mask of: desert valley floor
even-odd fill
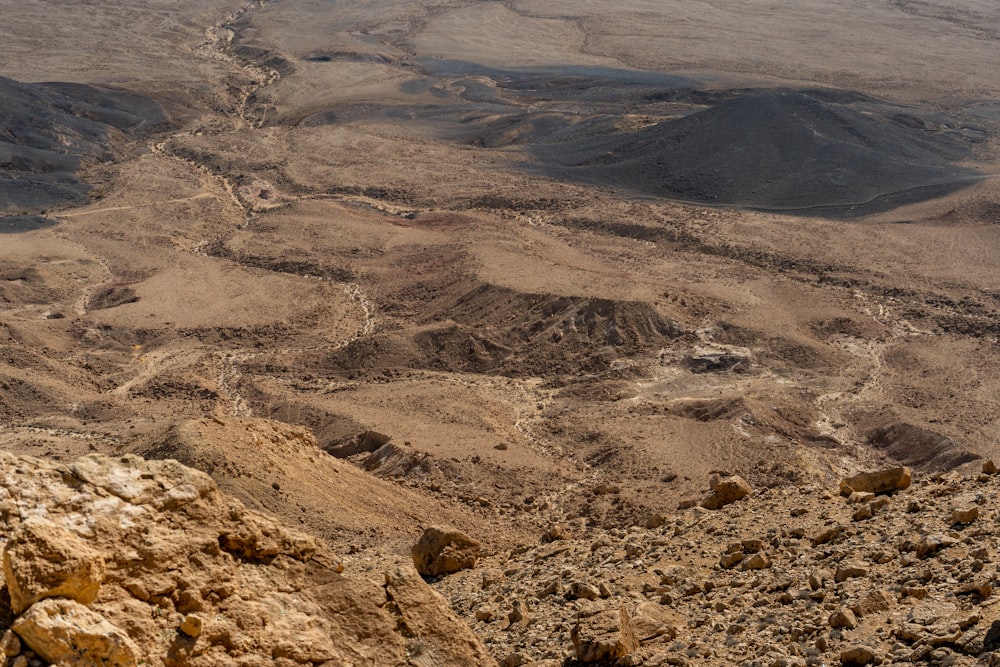
[[[706,494],[711,476],[739,474],[755,489],[826,488],[859,471],[906,464],[919,476],[974,471],[1000,454],[1000,161],[1000,5],[974,0],[795,2],[356,0],[0,2],[0,436],[5,450],[67,463],[91,452],[176,460],[208,473],[226,493],[328,543],[349,568],[376,568],[405,554],[424,527],[444,522],[477,538],[491,557],[536,547],[544,535],[624,530]]]

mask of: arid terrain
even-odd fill
[[[1000,458],[1000,6],[984,0],[875,0],[774,2],[371,0],[0,2],[0,440],[8,452],[66,463],[91,453],[176,460],[209,474],[223,491],[326,544],[358,577],[404,558],[425,526],[446,523],[481,541],[491,571],[516,558],[542,560],[540,540],[571,539],[558,568],[588,568],[604,538],[623,543],[657,514],[669,518],[633,542],[665,559],[690,556],[668,538],[701,517],[678,512],[679,502],[705,497],[712,476],[739,475],[755,489],[753,507],[699,537],[710,570],[729,540],[774,538],[787,555],[790,524],[767,525],[767,501],[786,519],[796,492],[833,508],[838,480],[863,470],[910,465],[925,495]],[[564,616],[546,611],[553,627],[503,641],[475,609],[513,605],[467,591],[475,570],[432,583],[507,666],[572,654]],[[764,657],[764,640],[675,654],[695,665],[839,657],[839,635],[818,652]],[[878,529],[849,531],[837,562],[906,523],[898,513]],[[518,565],[505,594],[524,596],[560,572]],[[810,538],[838,517],[810,507],[798,520]],[[679,603],[675,611],[702,634],[713,624]],[[916,600],[886,574],[876,585],[912,603]],[[981,494],[995,507],[995,483],[980,480]],[[945,575],[931,594],[953,595]],[[794,604],[833,604],[804,593]],[[742,601],[760,608],[774,596]],[[903,659],[885,647],[880,660]]]

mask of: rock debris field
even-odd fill
[[[813,485],[743,492],[746,483],[736,477],[713,480],[715,490],[675,515],[651,515],[643,528],[593,529],[581,521],[551,527],[536,546],[489,554],[461,531],[430,527],[414,545],[411,562],[386,563],[377,578],[356,559],[342,560],[318,539],[283,528],[220,492],[208,476],[173,461],[146,462],[134,455],[112,459],[92,454],[65,466],[8,454],[0,455],[0,514],[4,523],[2,608],[4,664],[22,667],[45,665],[285,665],[491,665],[495,657],[501,667],[712,665],[763,666],[921,664],[940,666],[1000,663],[1000,611],[993,590],[998,580],[998,540],[994,531],[1000,475],[991,460],[975,478],[948,472],[915,479],[906,467],[848,477],[836,490]]]
[[[540,545],[480,561],[476,568],[441,578],[434,583],[505,666],[583,664],[618,665],[741,665],[745,667],[893,664],[961,665],[1000,664],[1000,598],[992,594],[998,579],[998,541],[995,530],[1000,476],[985,473],[969,479],[952,473],[921,477],[905,489],[887,488],[881,493],[831,489],[818,485],[764,489],[714,511],[695,506],[676,515],[650,517],[649,526],[602,531],[571,524],[554,529]],[[909,477],[890,475],[890,486],[909,484]]]

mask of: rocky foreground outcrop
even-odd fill
[[[850,484],[761,489],[739,501],[711,510],[695,506],[673,516],[662,515],[647,528],[635,527],[606,531],[574,524],[563,539],[548,540],[535,547],[483,558],[476,567],[442,578],[434,584],[483,639],[503,667],[595,664],[621,667],[678,665],[764,667],[887,665],[1000,665],[1000,596],[994,593],[1000,579],[1000,476],[988,461],[982,474],[965,478],[954,472],[911,481],[908,469],[892,469],[850,479]],[[839,495],[844,486],[852,487],[848,496]]]
[[[0,534],[3,538],[3,587],[0,591],[0,630],[4,630],[0,661],[19,667],[36,664],[89,667],[185,666],[212,667],[394,665],[495,665],[471,631],[409,565],[390,568],[377,583],[345,575],[337,558],[312,537],[286,529],[220,492],[209,476],[171,460],[147,461],[135,456],[109,458],[93,455],[65,465],[0,452]]]

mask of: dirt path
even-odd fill
[[[117,206],[98,208],[91,208],[52,215],[57,219],[78,217],[107,212],[133,210],[139,208],[145,208],[180,203],[216,197],[213,193],[207,192],[203,192],[196,195],[189,197],[155,201],[123,206]]]

